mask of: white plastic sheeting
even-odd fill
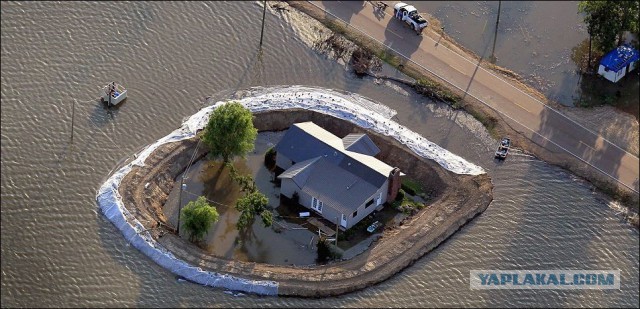
[[[434,160],[446,169],[458,174],[478,175],[484,173],[483,169],[455,155],[391,120],[395,114],[393,110],[354,94],[346,94],[324,89],[300,86],[285,86],[253,90],[245,98],[238,100],[253,112],[298,108],[316,111],[349,121],[361,127],[395,138],[421,156]],[[212,111],[226,102],[219,102],[204,108],[185,121],[181,127],[141,151],[133,161],[111,175],[98,191],[97,202],[102,212],[123,234],[126,240],[157,263],[175,274],[204,285],[265,295],[277,295],[278,283],[274,281],[255,281],[203,270],[178,259],[153,239],[138,220],[126,210],[118,191],[121,180],[130,172],[135,165],[143,166],[146,159],[155,149],[164,144],[194,137],[197,130],[204,128]]]

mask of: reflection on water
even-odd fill
[[[267,12],[262,60],[256,60],[261,24],[262,8],[255,2],[34,2],[1,2],[2,75],[1,100],[1,257],[2,307],[205,307],[480,307],[531,306],[552,307],[638,307],[639,234],[607,206],[608,200],[591,191],[591,187],[558,168],[514,151],[501,166],[492,162],[496,143],[475,119],[413,94],[409,88],[377,85],[370,78],[354,79],[342,66],[310,50],[278,16]],[[212,95],[215,101],[228,98],[228,92],[253,86],[302,84],[358,93],[397,110],[396,121],[490,172],[494,185],[494,201],[486,211],[425,257],[392,278],[368,289],[340,297],[321,299],[254,297],[233,297],[220,290],[176,280],[175,276],[136,250],[96,208],[95,191],[117,162],[176,129],[184,118],[196,112],[205,96]],[[621,269],[621,290],[584,292],[555,290],[471,291],[468,284],[469,269]],[[98,87],[111,80],[121,81],[129,91],[127,102],[105,126],[95,126],[86,121],[96,107],[90,104],[77,105],[74,142],[69,141],[71,97],[83,102],[94,96]],[[507,57],[500,52],[500,39],[496,48],[499,62]],[[517,2],[504,2],[503,9]],[[415,2],[419,7],[433,2]],[[541,1],[532,6],[546,6]]]
[[[204,249],[213,255],[233,260],[286,265],[306,265],[315,263],[316,253],[311,241],[315,234],[305,229],[291,229],[300,226],[290,223],[285,223],[274,214],[274,227],[264,227],[258,215],[254,221],[251,227],[241,234],[235,226],[241,213],[235,209],[235,203],[244,194],[237,183],[232,179],[229,168],[224,166],[221,160],[213,160],[203,159],[193,164],[188,173],[187,184],[187,193],[183,199],[183,205],[196,198],[200,195],[207,197],[211,204],[216,207],[220,216],[218,221],[214,223],[203,241]],[[269,198],[269,206],[272,210],[279,206],[279,190],[272,181],[273,175],[264,165],[264,154],[268,148],[275,145],[283,135],[280,133],[264,132],[257,135],[255,150],[244,158],[237,158],[232,162],[239,175],[251,175],[255,181],[259,191]],[[179,190],[176,185],[171,195],[175,196]]]

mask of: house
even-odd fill
[[[350,134],[341,139],[312,122],[294,123],[276,146],[276,166],[284,170],[278,177],[281,181],[281,194],[291,199],[297,193],[299,203],[319,214],[331,222],[339,222],[342,228],[347,229],[353,226],[387,201],[394,200],[401,185],[399,169],[390,166],[374,157],[380,150],[366,134]]]
[[[639,52],[628,45],[625,44],[618,47],[607,54],[601,59],[598,70],[598,74],[613,82],[617,82],[623,77],[637,67],[639,56]]]

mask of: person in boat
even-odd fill
[[[109,84],[109,95],[115,97],[116,88],[116,84],[115,81],[114,81]]]

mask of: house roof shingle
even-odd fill
[[[345,140],[339,138],[331,133],[311,122],[305,122],[292,125],[287,131],[281,141],[276,146],[275,150],[295,162],[300,162],[320,156],[343,169],[357,176],[363,180],[374,186],[379,187],[385,182],[393,168],[385,163],[372,156],[353,151],[347,150],[344,145]],[[366,140],[362,136],[348,135],[347,141],[354,141],[347,145],[370,151],[379,150],[365,134]],[[371,149],[372,144],[376,149]]]
[[[359,133],[361,134],[349,134],[342,139],[344,148],[349,151],[355,152],[371,156],[377,155],[381,151],[366,134]]]

